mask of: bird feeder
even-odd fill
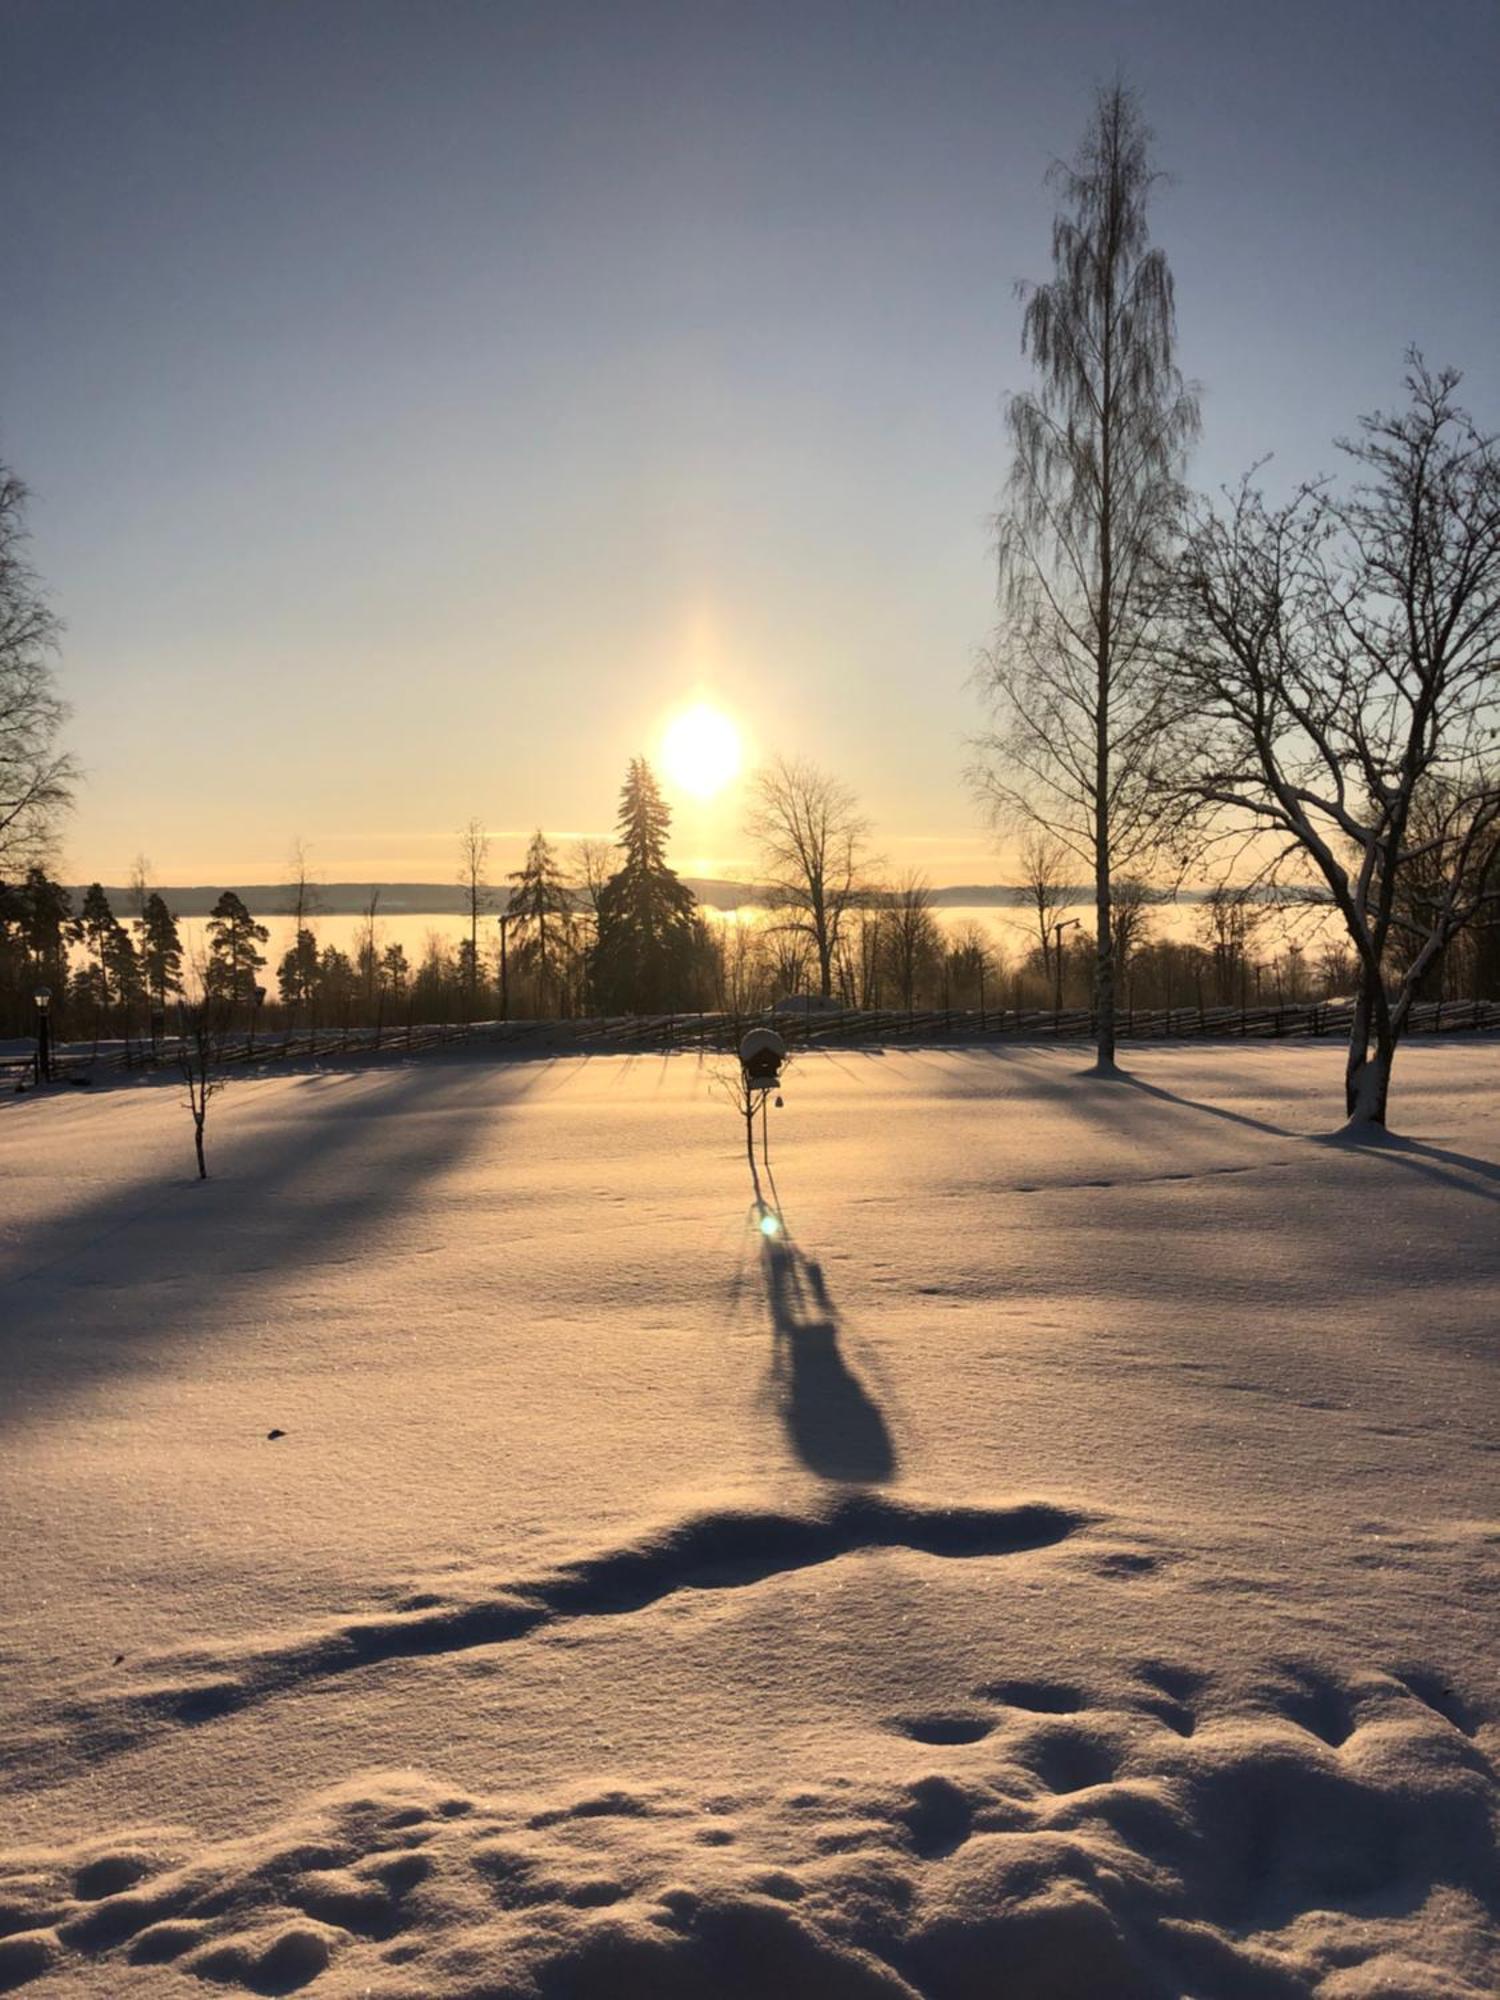
[[[782,1068],[787,1058],[787,1045],[780,1035],[768,1028],[754,1028],[747,1033],[740,1044],[739,1059],[747,1092],[766,1093],[779,1087]]]

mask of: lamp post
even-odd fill
[[[35,988],[34,999],[36,1011],[36,1052],[35,1061],[36,1079],[38,1083],[51,1081],[52,1075],[50,1020],[50,1010],[51,990],[45,984]]]
[[[1082,920],[1072,919],[1055,923],[1053,929],[1055,964],[1055,1020],[1060,1018],[1062,1002],[1063,958],[1062,935],[1066,929],[1080,927]]]

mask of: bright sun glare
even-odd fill
[[[741,767],[742,749],[739,730],[729,715],[704,700],[678,713],[668,724],[662,743],[662,761],[671,784],[700,800],[712,799],[734,779]]]

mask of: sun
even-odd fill
[[[665,772],[674,787],[704,802],[717,796],[738,775],[743,759],[740,731],[731,717],[710,702],[700,701],[676,714],[668,724],[662,740],[661,755]]]

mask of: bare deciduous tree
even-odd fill
[[[379,987],[380,964],[378,910],[381,893],[380,886],[371,885],[367,902],[362,906],[356,940],[355,965],[363,984],[367,1019],[374,1009]]]
[[[225,1023],[225,1009],[204,991],[196,1001],[182,1003],[178,1061],[189,1093],[186,1102],[193,1119],[195,1151],[200,1181],[208,1178],[205,1153],[205,1128],[208,1103],[222,1087],[219,1067]],[[200,983],[204,973],[199,969]]]
[[[469,947],[465,961],[465,977],[470,1015],[474,1012],[477,997],[479,970],[478,932],[480,915],[489,908],[490,898],[487,871],[490,841],[480,821],[472,818],[459,832],[460,853],[459,884],[465,891],[470,927]]]
[[[1179,823],[1184,793],[1161,783],[1172,718],[1165,684],[1154,670],[1150,645],[1163,549],[1171,543],[1181,506],[1180,471],[1198,423],[1197,400],[1176,369],[1173,283],[1164,253],[1148,246],[1149,138],[1133,94],[1118,84],[1099,93],[1093,120],[1074,163],[1051,170],[1067,204],[1053,224],[1053,280],[1024,290],[1023,350],[1034,359],[1042,380],[1036,392],[1011,396],[1006,412],[1013,446],[1008,503],[997,520],[1002,623],[979,672],[996,719],[973,777],[1000,825],[1041,825],[1093,877],[1096,912],[1095,997],[1099,1067],[1110,1069],[1115,1056],[1112,884],[1117,875],[1151,875]]]
[[[67,710],[57,692],[52,667],[60,625],[41,595],[34,573],[23,557],[26,488],[20,479],[0,464],[0,866],[7,870],[39,860],[46,851],[58,819],[69,803],[76,771],[72,760],[55,747]]]
[[[1052,956],[1054,937],[1063,912],[1069,905],[1069,890],[1065,877],[1068,855],[1063,846],[1032,827],[1023,838],[1019,854],[1021,886],[1037,934],[1043,980],[1049,984],[1052,978]]]
[[[882,898],[882,945],[891,979],[904,1007],[910,1012],[924,974],[931,972],[941,956],[941,938],[933,912],[933,893],[925,876],[909,870]]]
[[[321,895],[311,872],[307,847],[301,837],[293,839],[289,854],[289,875],[282,912],[293,919],[293,945],[281,962],[281,997],[294,1016],[299,1008],[306,1007],[311,1020],[316,980],[316,942],[312,919],[322,905]]]
[[[834,966],[846,920],[859,901],[869,827],[852,792],[837,779],[805,760],[781,757],[756,774],[747,832],[758,843],[769,904],[778,914],[778,926],[805,938],[816,956],[821,997],[832,997]]]
[[[1350,1120],[1385,1124],[1392,1059],[1424,974],[1465,926],[1500,903],[1500,448],[1456,405],[1457,373],[1432,373],[1412,355],[1405,412],[1362,419],[1360,438],[1340,446],[1357,468],[1358,482],[1343,496],[1323,484],[1306,487],[1275,509],[1246,480],[1225,511],[1204,510],[1174,579],[1173,674],[1200,722],[1189,779],[1194,795],[1229,821],[1268,836],[1287,865],[1318,880],[1342,919],[1361,969],[1345,1084]]]
[[[1248,984],[1254,944],[1273,911],[1250,887],[1238,887],[1225,883],[1217,885],[1205,895],[1198,917],[1198,934],[1211,959],[1217,998],[1223,1003],[1247,1005],[1249,994]]]

